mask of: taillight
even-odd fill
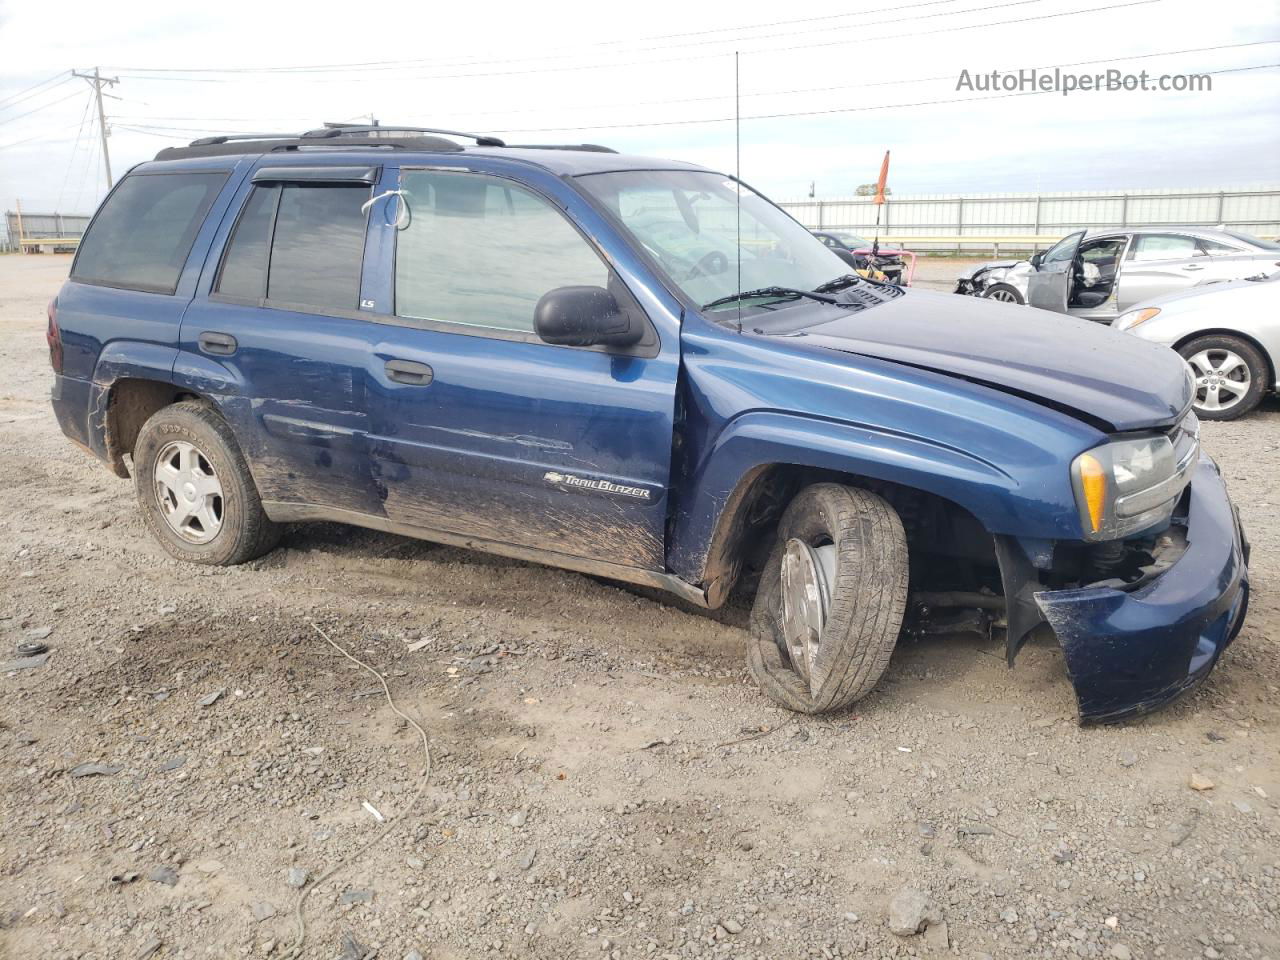
[[[49,349],[51,366],[56,374],[61,374],[63,369],[63,345],[60,330],[56,321],[57,307],[57,299],[55,298],[49,302],[47,310],[48,322],[46,336]]]

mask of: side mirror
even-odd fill
[[[1032,267],[1038,269],[1043,260],[1044,254],[1043,252],[1037,252],[1032,255],[1029,261]]]
[[[643,328],[628,312],[622,311],[612,294],[600,286],[566,286],[553,289],[541,297],[534,310],[534,330],[543,341],[551,344],[575,346],[592,346],[599,345],[625,347],[635,345],[643,336]]]

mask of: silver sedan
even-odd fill
[[[1201,419],[1226,420],[1238,418],[1257,406],[1264,394],[1277,388],[1277,366],[1280,361],[1280,273],[1267,278],[1250,279],[1210,285],[1146,301],[1121,314],[1112,324],[1114,329],[1175,348],[1188,363],[1195,378],[1194,408]]]
[[[1280,244],[1233,230],[1198,227],[1159,226],[1077,231],[1028,261],[1005,261],[983,264],[958,278],[956,292],[1013,303],[1026,303],[1057,312],[1108,323],[1134,305],[1157,296],[1280,269]]]

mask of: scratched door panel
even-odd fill
[[[214,400],[231,421],[263,500],[330,507],[366,513],[378,511],[366,447],[368,413],[365,403],[366,371],[378,329],[357,312],[366,230],[362,204],[371,191],[366,181],[306,184],[256,178],[243,184],[216,241],[226,247],[219,259],[213,259],[183,320],[175,378]]]
[[[387,517],[411,525],[651,569],[662,569],[676,368],[667,357],[611,356],[602,352],[401,327],[386,327],[369,375],[370,453],[375,483]],[[395,357],[430,365],[434,379],[426,386],[404,385],[379,374],[378,359]]]

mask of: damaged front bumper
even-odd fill
[[[1185,693],[1208,675],[1243,623],[1248,601],[1248,545],[1216,463],[1203,455],[1194,471],[1189,492],[1185,552],[1162,574],[1132,590],[1103,586],[1034,592],[1035,603],[1058,637],[1078,702],[1081,722],[1109,722],[1149,712]]]

